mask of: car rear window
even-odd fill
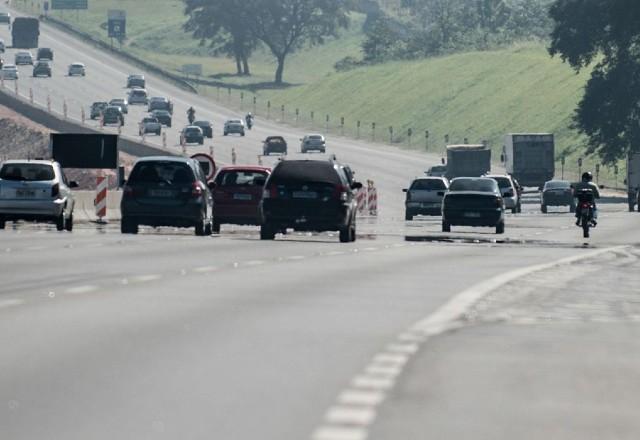
[[[415,180],[412,184],[410,190],[445,190],[446,186],[442,180],[438,179],[421,179],[419,180]]]
[[[313,135],[309,136],[309,139],[316,140],[321,140],[322,138],[322,136],[316,135]]]
[[[221,187],[240,186],[256,186],[256,179],[261,180],[265,180],[269,174],[263,171],[254,171],[232,170],[226,171],[222,170],[216,179],[216,184]]]
[[[496,192],[498,188],[497,182],[495,180],[487,178],[476,179],[468,178],[462,178],[460,179],[454,179],[449,188],[450,191],[466,191],[489,192]]]
[[[544,189],[566,189],[570,188],[570,182],[568,181],[550,181],[545,184]]]
[[[53,167],[51,165],[43,164],[5,164],[0,170],[0,179],[20,181],[49,181],[54,179],[55,175]]]
[[[505,177],[492,177],[498,184],[499,188],[503,189],[506,188],[511,188],[511,180]]]
[[[163,183],[171,185],[191,184],[194,180],[194,175],[192,169],[185,163],[170,161],[146,161],[137,164],[132,171],[128,182],[131,184],[144,184]]]
[[[281,184],[310,182],[327,183],[335,185],[343,184],[339,174],[333,163],[317,161],[281,161],[275,168],[271,177],[271,182]]]

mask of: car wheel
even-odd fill
[[[204,144],[204,140],[200,140],[199,143],[199,145],[203,145]]]
[[[205,236],[209,236],[212,235],[213,224],[212,220],[209,220],[205,226]]]
[[[261,225],[260,234],[260,239],[263,240],[274,240],[275,238],[275,232],[274,228],[270,225],[265,223],[266,224]]]
[[[442,222],[442,232],[451,232],[451,225],[447,222],[444,219]]]
[[[73,214],[71,214],[65,223],[65,229],[69,232],[71,232],[73,229]]]
[[[407,210],[405,213],[405,221],[409,221],[413,220],[413,214],[409,211]]]
[[[351,242],[351,222],[345,227],[340,229],[339,232],[339,240],[342,244],[343,243]]]
[[[65,228],[65,224],[64,211],[56,220],[56,229],[59,231],[63,231]]]
[[[138,232],[138,224],[133,221],[132,219],[125,217],[124,216],[121,220],[121,233],[126,234],[137,234]]]
[[[245,135],[244,131],[243,133],[242,131],[241,136],[243,136],[244,138]]]
[[[228,134],[226,131],[222,134],[225,136],[229,135]]]
[[[161,134],[161,130],[157,130],[156,133],[157,136],[160,136]]]
[[[351,242],[355,242],[357,238],[356,235],[356,224],[355,219],[354,219],[351,224],[350,231],[350,235],[351,235],[350,239]]]
[[[518,203],[517,208],[517,213],[522,213],[522,207],[521,203]]]
[[[0,216],[0,230],[5,229],[5,222],[6,222],[4,217],[2,216]]]
[[[541,212],[546,214],[547,212],[547,206],[544,204],[542,204],[541,207]]]
[[[496,225],[496,234],[503,234],[505,230],[505,224],[503,220]]]
[[[206,234],[206,230],[207,228],[205,222],[207,221],[203,218],[196,223],[195,228],[195,235],[198,236],[205,236]]]
[[[511,211],[512,211],[512,214],[516,214],[518,211],[518,209],[516,205]]]
[[[214,220],[213,222],[212,231],[213,234],[218,234],[220,233],[221,225],[220,223]]]
[[[569,207],[569,212],[571,213],[575,213],[576,209],[576,206],[573,204],[572,203]]]

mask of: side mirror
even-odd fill
[[[207,183],[208,188],[212,191],[216,188],[217,184],[216,185],[215,181],[211,181]]]
[[[402,192],[406,192],[405,193],[409,191],[407,190],[409,189],[406,188],[402,189]]]
[[[70,181],[69,184],[69,188],[78,188],[79,186],[78,182],[76,181]]]
[[[353,182],[351,185],[351,189],[361,189],[363,187],[362,183],[358,182]]]

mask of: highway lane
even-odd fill
[[[235,148],[239,163],[256,163],[262,150],[261,140],[268,135],[279,134],[286,138],[291,152],[299,151],[300,138],[305,134],[305,130],[276,124],[264,119],[265,115],[258,114],[255,127],[243,138],[236,135],[225,137],[221,136],[222,122],[231,117],[242,117],[243,113],[225,108],[224,104],[183,90],[159,77],[127,64],[42,22],[41,29],[40,46],[54,48],[54,72],[52,78],[31,78],[31,66],[20,67],[19,93],[25,97],[29,97],[29,88],[33,91],[34,101],[45,107],[49,96],[54,111],[62,113],[63,100],[67,102],[69,117],[80,120],[80,109],[84,107],[88,119],[88,106],[94,101],[126,96],[125,82],[129,73],[144,73],[147,78],[148,90],[151,96],[167,96],[174,101],[174,123],[171,129],[166,130],[168,147],[172,152],[180,152],[179,131],[186,123],[186,109],[192,105],[196,108],[198,118],[212,120],[214,124],[214,139],[206,141],[204,147],[188,146],[188,153],[209,151],[209,145],[214,144],[216,159],[224,163],[231,163],[231,149]],[[360,180],[374,179],[379,189],[382,204],[381,215],[393,217],[401,206],[403,197],[399,190],[408,184],[410,178],[421,174],[429,166],[439,162],[438,154],[426,154],[368,142],[342,138],[333,134],[328,136],[328,153],[337,155],[338,159],[352,165]],[[138,138],[137,124],[146,113],[146,108],[132,105],[122,132],[126,135]],[[68,64],[76,60],[87,64],[87,77],[65,77]],[[10,42],[9,29],[1,28],[0,36]],[[161,146],[161,139],[149,135],[146,141]],[[4,56],[11,61],[15,50],[9,49]],[[264,163],[273,164],[277,158],[264,158]],[[7,81],[5,87],[13,91],[14,83]],[[109,132],[117,132],[114,127],[104,129]],[[86,122],[96,126],[98,122]]]

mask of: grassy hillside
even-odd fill
[[[235,64],[228,58],[212,55],[210,49],[202,46],[181,28],[187,19],[184,15],[184,3],[180,0],[89,0],[89,9],[85,11],[50,11],[50,15],[62,20],[79,29],[105,41],[109,41],[106,28],[108,9],[124,9],[127,14],[127,36],[123,48],[128,51],[167,69],[178,72],[183,64],[197,63],[203,65],[203,75],[232,84],[264,83],[272,81],[276,66],[272,56],[267,50],[258,50],[250,60],[253,76],[249,78],[235,78]],[[331,40],[322,47],[306,48],[288,58],[285,73],[285,81],[297,84],[314,81],[332,71],[334,63],[347,55],[358,56],[363,35],[361,30],[364,16],[353,14],[351,27],[343,32],[338,40]],[[16,6],[33,13],[31,6],[32,2],[14,0]]]

